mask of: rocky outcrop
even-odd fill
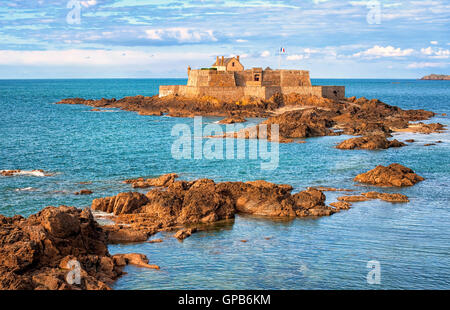
[[[26,219],[20,216],[8,217],[0,216],[0,289],[14,290],[31,289],[67,290],[74,289],[109,289],[109,285],[122,273],[122,269],[109,254],[105,234],[94,219],[89,209],[81,210],[71,207],[62,206],[60,207],[48,207]],[[80,281],[67,281],[68,273],[74,268],[79,269]]]
[[[109,213],[113,213],[115,215],[132,213],[148,202],[148,198],[144,195],[140,193],[134,192],[128,192],[126,193],[121,193],[115,196],[103,198],[94,199],[91,208],[94,210],[101,211]]]
[[[186,239],[186,238],[191,236],[196,230],[195,228],[190,228],[188,229],[181,229],[174,234],[174,237],[181,241],[182,240]]]
[[[330,203],[330,207],[331,206],[338,210],[346,210],[350,209],[350,208],[352,204],[348,202],[342,201],[337,201],[339,202],[334,202]]]
[[[148,259],[145,255],[136,253],[130,253],[126,254],[117,254],[113,256],[112,257],[116,265],[123,267],[123,266],[128,265],[134,265],[140,267],[152,269],[159,269],[161,268],[157,265],[153,265],[149,264],[149,260]]]
[[[73,193],[76,195],[89,195],[93,194],[93,191],[86,189],[82,189],[84,190],[81,190],[77,192]]]
[[[421,122],[417,123],[408,124],[406,127],[402,128],[394,129],[397,131],[402,132],[423,133],[421,134],[441,133],[446,130],[446,126],[442,124],[438,123],[432,123],[428,124]]]
[[[424,178],[416,174],[412,169],[408,168],[396,163],[394,163],[386,167],[380,165],[373,169],[365,173],[360,174],[355,177],[353,181],[379,186],[394,186],[398,187],[407,186],[411,186],[419,182],[424,180]]]
[[[246,119],[242,117],[229,117],[224,119],[223,119],[219,121],[219,124],[227,124],[242,123],[246,122]]]
[[[450,80],[450,75],[441,75],[435,74],[432,74],[425,76],[420,79],[422,80]]]
[[[392,131],[409,130],[410,122],[428,119],[434,116],[433,112],[421,110],[403,110],[397,107],[386,104],[376,99],[359,98],[353,97],[338,101],[312,96],[302,96],[297,94],[283,95],[276,94],[267,101],[247,97],[237,102],[223,102],[211,97],[203,97],[192,99],[175,96],[168,96],[161,98],[157,96],[150,97],[138,96],[119,99],[84,100],[79,98],[65,99],[59,102],[66,104],[83,104],[95,107],[118,108],[130,111],[135,111],[145,115],[159,115],[166,114],[177,117],[192,117],[197,115],[210,116],[227,116],[226,124],[241,121],[243,117],[269,117],[262,124],[267,126],[268,135],[262,135],[263,128],[256,126],[255,130],[244,130],[241,137],[236,133],[228,133],[225,137],[268,139],[275,142],[285,143],[292,142],[297,138],[302,138],[319,136],[345,134],[366,136],[375,134],[389,136]],[[280,132],[279,138],[271,137],[270,129],[273,124],[278,124]],[[429,126],[424,130],[440,130]]]
[[[362,193],[362,195],[370,199],[378,199],[389,202],[409,202],[409,200],[407,196],[399,193],[381,193],[373,191],[365,193]]]
[[[120,225],[106,225],[102,227],[106,234],[107,238],[107,242],[110,244],[116,244],[133,243],[144,242],[148,239],[152,232],[148,230],[144,230],[136,229],[128,227],[124,227]]]
[[[365,201],[369,200],[369,198],[362,195],[349,195],[347,196],[343,196],[336,198],[341,202],[348,202],[346,203],[357,202]]]
[[[407,196],[399,193],[380,193],[375,191],[371,191],[371,192],[362,193],[361,195],[345,196],[338,197],[339,202],[335,203],[331,203],[330,205],[337,207],[339,203],[344,203],[357,202],[366,201],[374,199],[378,199],[389,202],[393,202],[402,203],[409,202],[409,200]]]
[[[348,139],[338,144],[336,148],[341,149],[366,149],[370,150],[387,149],[393,147],[401,147],[407,145],[395,139],[391,141],[387,140],[385,136],[381,135],[370,135],[372,136],[367,136]]]
[[[178,175],[174,173],[170,173],[168,174],[162,175],[156,178],[149,178],[147,179],[141,178],[125,180],[124,183],[131,184],[133,188],[138,188],[159,187],[166,187],[172,184],[178,176]]]
[[[236,212],[272,217],[290,217],[327,216],[339,211],[339,208],[325,206],[325,195],[317,189],[308,189],[295,194],[291,194],[292,189],[291,185],[275,184],[264,181],[240,182],[227,182],[217,183],[208,179],[200,179],[193,181],[176,181],[165,188],[154,188],[145,195],[137,193],[122,193],[116,196],[97,199],[92,202],[92,209],[116,214],[115,220],[117,225],[104,226],[109,242],[113,243],[136,242],[144,241],[151,235],[159,231],[174,229],[187,226],[195,229],[194,225],[201,225],[234,218]],[[195,230],[180,230],[176,235],[183,239]]]

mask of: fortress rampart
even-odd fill
[[[223,56],[221,61],[218,57],[212,68],[194,70],[188,69],[188,81],[187,85],[178,85],[160,86],[159,93],[160,97],[171,95],[180,96],[191,98],[205,96],[210,96],[225,101],[237,101],[246,96],[256,97],[265,100],[270,99],[275,93],[286,94],[294,93],[302,95],[313,95],[337,100],[345,97],[345,86],[312,86],[310,80],[309,71],[301,70],[278,70],[255,68],[244,70],[238,58],[230,58],[224,59]]]

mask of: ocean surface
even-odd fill
[[[411,168],[427,179],[413,187],[400,189],[384,188],[384,192],[399,192],[409,197],[410,203],[396,204],[376,200],[352,204],[352,209],[327,217],[315,219],[274,220],[248,216],[237,216],[235,220],[216,225],[208,231],[196,233],[181,243],[165,232],[151,238],[163,238],[164,242],[108,246],[111,253],[139,252],[147,255],[152,263],[160,266],[162,270],[151,270],[128,266],[125,271],[129,272],[114,284],[114,289],[450,289],[450,141],[448,133],[425,135],[408,133],[395,136],[401,141],[412,138],[417,141],[402,148],[377,151],[356,150],[348,151],[338,150],[333,147],[347,136],[311,138],[305,143],[279,144],[279,164],[277,170],[261,170],[262,159],[174,159],[170,149],[177,137],[170,135],[174,126],[184,124],[193,127],[193,119],[149,116],[124,111],[92,112],[90,107],[79,105],[54,105],[61,99],[70,97],[103,98],[157,94],[159,84],[184,84],[187,80],[157,79],[96,79],[90,80],[0,80],[0,169],[43,169],[54,174],[47,177],[28,175],[0,178],[0,213],[9,216],[17,214],[27,216],[49,205],[72,205],[82,208],[90,206],[92,199],[131,190],[129,185],[121,183],[124,179],[175,172],[183,179],[210,178],[216,181],[243,181],[263,179],[271,182],[292,184],[295,193],[310,186],[325,186],[354,189],[358,191],[378,190],[374,187],[357,185],[352,180],[354,176],[382,164],[399,163]],[[450,113],[450,81],[388,80],[347,80],[312,80],[315,85],[346,85],[346,95],[378,99],[405,109],[425,109],[440,113]],[[378,261],[381,268],[380,284],[367,284],[368,261]],[[430,121],[450,125],[448,116],[438,115]],[[73,193],[82,189],[91,189],[95,193],[90,196],[77,196]],[[335,201],[341,193],[325,192],[328,203]],[[221,118],[203,118],[203,124],[213,124]],[[443,142],[432,146],[422,146],[439,140]]]

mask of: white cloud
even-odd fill
[[[263,57],[268,57],[272,54],[268,51],[266,50],[262,52],[260,56]]]
[[[438,43],[438,41],[430,41],[430,44],[435,45],[439,44]]]
[[[249,41],[247,40],[241,39],[237,39],[236,42],[239,43],[244,43]]]
[[[388,46],[384,47],[376,45],[375,46],[365,51],[359,52],[353,55],[355,57],[367,57],[371,58],[390,57],[399,57],[411,55],[414,51],[413,49],[407,49],[395,48],[392,46]]]
[[[408,65],[407,68],[411,69],[426,68],[441,67],[445,67],[449,65],[449,63],[441,63],[423,62],[415,62]]]
[[[444,59],[445,58],[450,58],[450,50],[446,49],[438,48],[439,49],[434,49],[431,47],[427,47],[429,48],[423,48],[421,49],[421,53],[432,58]]]
[[[170,40],[174,40],[178,42],[190,42],[213,41],[217,41],[212,30],[200,31],[181,27],[176,28],[158,29],[149,29],[145,31],[146,35],[146,39],[162,41]]]
[[[432,47],[427,47],[429,48],[423,48],[421,49],[421,53],[425,55],[431,55],[433,54],[433,50]]]
[[[95,0],[89,0],[85,1],[81,1],[80,3],[85,7],[93,6],[97,4],[97,1]]]
[[[295,55],[291,55],[287,56],[287,60],[295,61],[298,60],[302,60],[307,58],[309,57],[301,54],[293,54]]]
[[[141,65],[158,64],[162,62],[182,61],[185,62],[211,58],[215,55],[208,53],[180,53],[176,52],[168,53],[151,53],[142,51],[126,50],[87,50],[73,49],[71,50],[24,51],[12,50],[0,50],[0,65],[22,65],[39,66],[43,65],[50,66],[65,66],[69,65],[92,66],[102,66],[106,65],[110,66],[133,65]]]

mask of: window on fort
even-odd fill
[[[259,74],[255,74],[254,79],[254,81],[259,81],[260,79],[260,78]]]
[[[232,61],[232,67],[236,66],[235,65],[234,61],[233,63]]]

